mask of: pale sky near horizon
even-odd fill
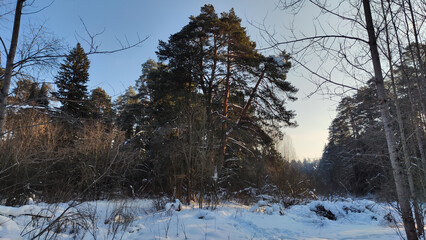
[[[214,0],[208,1],[186,0],[167,0],[152,1],[130,0],[125,1],[107,0],[55,0],[50,6],[38,13],[30,15],[24,15],[22,19],[23,29],[30,24],[37,24],[44,23],[48,30],[72,48],[80,40],[79,35],[85,36],[85,31],[80,19],[82,19],[91,33],[103,32],[96,40],[106,50],[120,47],[117,40],[133,42],[139,38],[150,37],[139,47],[115,54],[90,56],[91,63],[89,89],[99,86],[106,90],[113,98],[122,94],[127,87],[134,84],[141,72],[141,64],[150,58],[156,59],[155,53],[159,40],[167,41],[169,36],[179,31],[188,21],[189,15],[199,15],[200,7],[208,3],[214,4],[217,14],[234,8],[252,40],[256,41],[259,48],[267,46],[259,32],[250,22],[261,22],[278,33],[291,21],[291,17],[284,14],[281,10],[276,8],[277,0],[267,0],[263,1],[253,0]],[[328,127],[335,115],[336,102],[327,100],[327,96],[316,95],[306,98],[316,87],[307,80],[299,77],[299,69],[289,71],[288,80],[300,90],[297,96],[299,100],[288,104],[288,108],[296,111],[298,127],[283,130],[290,136],[299,159],[308,158],[319,158],[327,141]],[[52,1],[44,0],[36,0],[34,8],[28,8],[27,11],[38,9],[48,5]],[[298,25],[308,28],[311,24],[310,18],[302,16]],[[53,75],[45,79],[41,80],[49,82],[53,81]],[[3,22],[0,27],[5,28],[8,23]],[[1,28],[0,33],[5,31]]]

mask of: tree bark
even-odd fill
[[[0,137],[3,136],[4,128],[6,120],[6,109],[8,97],[11,81],[13,69],[14,60],[16,52],[18,42],[20,25],[23,6],[24,0],[18,0],[16,5],[12,35],[10,47],[7,56],[6,67],[4,75],[3,84],[2,88],[0,92]]]
[[[380,107],[381,116],[384,127],[388,148],[396,189],[398,201],[401,209],[401,213],[405,231],[408,240],[416,240],[418,239],[410,204],[410,195],[406,187],[404,171],[398,160],[397,156],[396,139],[394,135],[394,130],[392,126],[391,117],[387,100],[384,84],[376,37],[374,28],[369,0],[363,0],[363,5],[369,42],[370,51],[372,59],[375,77],[375,81],[378,97],[378,103]]]

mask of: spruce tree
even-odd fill
[[[55,82],[58,88],[56,96],[62,104],[61,110],[68,114],[75,117],[87,117],[89,114],[87,103],[88,95],[87,84],[89,77],[88,69],[89,69],[90,62],[79,42],[76,47],[70,51],[63,64],[62,63]]]

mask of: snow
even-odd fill
[[[20,234],[20,229],[16,223],[12,220],[11,219],[0,215],[0,239],[5,240],[14,240],[21,239]]]
[[[38,215],[42,212],[42,208],[39,207],[34,205],[24,205],[26,206],[18,207],[14,207],[0,206],[0,215],[7,216],[14,216],[14,217],[22,215]]]
[[[365,200],[342,199],[338,201],[318,200],[302,205],[295,205],[285,209],[279,204],[263,199],[252,206],[248,206],[232,202],[223,203],[214,208],[200,209],[195,205],[185,206],[178,200],[165,204],[165,209],[156,210],[154,206],[158,206],[158,201],[145,199],[139,200],[103,201],[86,202],[74,205],[63,215],[59,226],[45,232],[52,238],[57,239],[147,239],[254,239],[258,240],[265,239],[384,239],[388,240],[400,239],[397,231],[403,232],[400,219],[395,209],[391,205]],[[71,205],[67,203],[53,204],[35,203],[16,208],[0,206],[0,239],[29,239],[39,232]],[[336,220],[330,220],[316,213],[317,206],[322,206],[336,216]]]

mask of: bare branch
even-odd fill
[[[331,10],[326,7],[325,4],[321,4],[317,1],[309,0],[309,1],[323,11],[337,17],[341,18],[342,20],[346,20],[357,23],[358,24],[364,28],[365,28],[365,25],[361,22],[353,18],[350,18],[346,16],[344,16],[340,14],[335,11],[337,9],[341,6],[343,2],[340,2],[335,8]],[[358,13],[360,8],[361,7],[358,7]]]
[[[0,35],[0,40],[3,46],[6,56],[8,55],[8,50],[4,42],[2,37]]]
[[[321,79],[325,82],[328,82],[341,87],[347,88],[353,90],[359,90],[359,89],[354,87],[337,82],[330,79],[319,74],[311,69],[301,62],[296,59],[293,58],[293,62],[294,61],[299,64],[303,68],[313,75]]]
[[[104,33],[106,29],[105,27],[102,31],[101,31],[97,33],[93,34],[89,31],[87,26],[81,17],[79,18],[81,22],[84,27],[86,33],[89,37],[89,40],[88,40],[84,38],[79,35],[78,36],[84,40],[90,47],[90,48],[89,52],[93,52],[97,51],[97,50],[100,45],[95,45],[95,38],[100,35]]]
[[[56,0],[52,0],[49,4],[43,7],[38,10],[32,12],[24,13],[23,11],[22,15],[28,15],[35,14],[41,12],[51,6],[55,1]]]
[[[280,42],[276,43],[271,46],[265,48],[259,49],[258,48],[259,51],[264,50],[275,48],[281,45],[291,44],[300,42],[316,40],[320,39],[337,38],[344,39],[348,39],[362,42],[368,44],[368,41],[365,40],[360,38],[356,37],[341,35],[322,35],[318,36],[314,36],[301,38],[287,41]]]

